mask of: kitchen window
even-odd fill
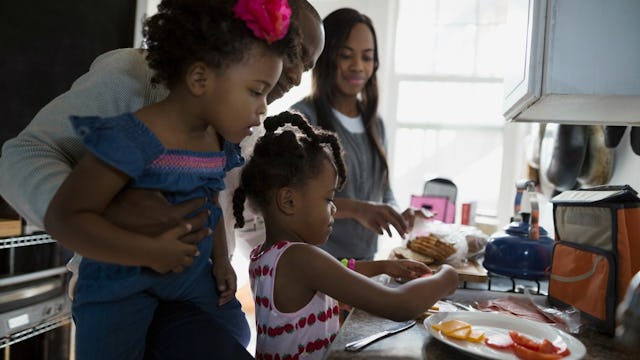
[[[503,67],[506,49],[504,40],[507,16],[507,0],[403,0],[375,1],[376,6],[371,6],[371,0],[310,0],[323,17],[339,7],[353,7],[371,17],[377,32],[380,60],[378,75],[380,86],[380,102],[379,111],[386,124],[392,185],[400,207],[408,206],[411,194],[421,194],[425,181],[435,177],[449,177],[458,187],[457,203],[476,200],[478,215],[489,216],[488,221],[505,225],[513,213],[513,200],[515,192],[515,181],[525,173],[521,165],[524,154],[523,146],[530,124],[507,123],[502,116],[503,88]],[[277,114],[308,94],[311,88],[311,77],[309,71],[303,75],[301,86],[292,88],[283,98],[268,106],[268,115]]]
[[[395,45],[392,56],[392,70],[385,80],[388,85],[383,100],[393,118],[388,119],[392,180],[397,198],[401,205],[406,204],[411,194],[421,193],[424,182],[437,176],[452,179],[458,188],[458,202],[476,201],[479,215],[497,216],[503,160],[503,132],[506,124],[502,114],[503,89],[502,85],[503,33],[506,24],[507,0],[397,0],[395,33],[390,43]]]

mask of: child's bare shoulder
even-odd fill
[[[299,266],[305,265],[306,266],[312,266],[318,264],[325,264],[329,261],[337,261],[328,253],[317,246],[302,242],[295,242],[290,245],[283,253],[281,256],[281,260]]]

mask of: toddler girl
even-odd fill
[[[224,188],[223,179],[227,171],[243,163],[238,143],[257,126],[266,110],[266,97],[280,76],[284,54],[291,54],[295,33],[288,35],[290,9],[286,0],[165,0],[158,6],[158,13],[145,21],[143,32],[148,52],[147,61],[155,73],[153,81],[166,86],[170,92],[166,99],[131,113],[109,118],[87,117],[72,117],[72,124],[88,151],[66,179],[49,205],[45,218],[45,229],[64,246],[84,256],[79,267],[72,308],[76,329],[76,358],[81,359],[139,359],[143,357],[146,333],[159,300],[189,302],[210,313],[245,347],[249,339],[249,328],[239,302],[235,299],[236,277],[229,260],[221,211],[217,203],[217,193]],[[204,198],[202,206],[209,215],[206,219],[190,218],[193,225],[205,220],[210,235],[196,243],[184,243],[178,239],[190,230],[191,224],[180,225],[151,237],[117,227],[105,219],[102,211],[125,186],[160,190],[170,202],[177,203],[196,198]]]
[[[284,112],[274,117],[267,118],[264,123],[266,133],[255,145],[253,156],[243,168],[239,187],[234,192],[234,214],[239,228],[244,225],[243,213],[245,198],[265,219],[266,241],[251,252],[250,279],[256,307],[256,326],[257,330],[256,359],[292,358],[321,359],[338,332],[338,306],[336,300],[347,303],[371,313],[398,321],[413,319],[428,309],[440,298],[453,292],[458,284],[456,272],[448,264],[432,276],[415,279],[431,272],[426,265],[408,260],[349,262],[347,267],[319,247],[326,241],[331,232],[336,208],[333,202],[335,193],[345,183],[345,170],[340,145],[334,134],[311,126],[297,113]],[[368,278],[381,273],[412,280],[396,288],[389,288]]]

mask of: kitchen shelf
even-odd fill
[[[39,234],[35,235],[12,237],[8,238],[0,239],[0,249],[7,249],[25,246],[29,246],[57,242],[47,234]]]

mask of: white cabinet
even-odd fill
[[[504,81],[505,93],[504,116],[509,120],[528,122],[553,122],[571,124],[627,124],[640,125],[640,19],[640,0],[510,0],[507,31],[508,47],[507,67]]]

